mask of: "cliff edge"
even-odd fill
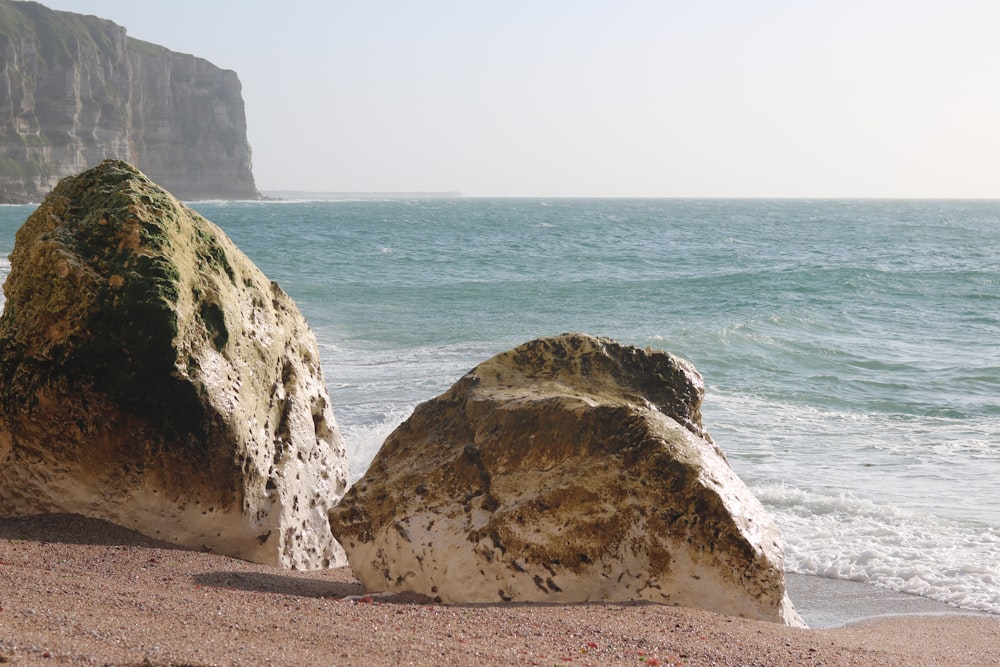
[[[253,177],[241,84],[235,71],[221,69],[206,60],[128,37],[125,28],[98,17],[51,10],[35,2],[0,0],[0,203],[39,203],[61,178],[80,172],[108,157],[131,162],[180,199],[258,199],[259,195]]]

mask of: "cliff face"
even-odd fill
[[[108,157],[129,161],[181,199],[251,199],[259,197],[253,178],[240,81],[235,72],[218,68],[205,60],[128,37],[125,28],[97,17],[50,10],[36,3],[0,0],[0,203],[40,202],[61,178],[78,173]]]

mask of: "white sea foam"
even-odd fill
[[[824,495],[777,483],[753,485],[752,490],[774,515],[782,533],[786,555],[786,570],[795,573],[866,582],[897,591],[919,595],[971,610],[1000,613],[1000,530],[989,524],[951,519],[909,511],[844,494]]]
[[[412,410],[400,409],[386,413],[380,420],[372,424],[363,425],[359,424],[347,425],[341,430],[347,448],[350,482],[354,483],[365,473],[374,457],[378,452],[388,435],[408,417]]]
[[[5,257],[0,258],[0,286],[2,286],[6,279],[10,271],[10,263],[6,256]],[[1,288],[0,290],[0,313],[5,305],[5,297]]]
[[[1000,450],[990,444],[1000,439],[1000,419],[988,415],[971,420],[922,415],[863,413],[834,409],[824,409],[747,395],[710,391],[703,406],[705,425],[729,457],[735,471],[749,481],[795,480],[796,485],[835,496],[845,491],[867,498],[879,498],[898,507],[959,519],[973,519],[1000,526],[1000,511],[994,503],[985,501],[994,495]]]

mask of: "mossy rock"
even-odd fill
[[[346,455],[323,379],[316,340],[298,309],[219,229],[125,162],[111,161],[59,183],[17,233],[0,324],[0,517],[51,511],[80,513],[112,521],[158,538],[268,564],[307,568],[341,564],[345,557],[330,532],[326,511],[342,497],[347,483]]]
[[[173,252],[182,232],[182,219],[193,219],[190,212],[127,163],[109,160],[102,167],[62,181],[18,232],[11,264],[17,266],[6,286],[7,309],[0,321],[2,398],[6,402],[37,398],[37,387],[69,376],[82,385],[102,387],[114,403],[166,428],[202,434],[204,416],[196,390],[187,379],[178,377],[175,341],[178,335],[177,309],[183,281]],[[194,235],[208,243],[215,237],[209,231]],[[218,251],[202,249],[202,256],[213,260]]]

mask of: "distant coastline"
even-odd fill
[[[273,200],[314,200],[326,201],[349,200],[384,200],[407,199],[449,199],[464,198],[463,193],[456,191],[432,192],[325,192],[290,190],[265,190],[261,192],[265,198]]]

